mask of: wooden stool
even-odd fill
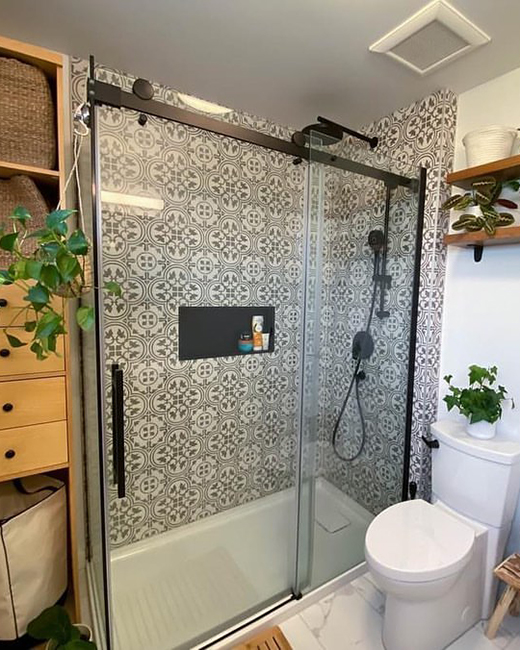
[[[492,616],[489,621],[486,636],[490,639],[494,638],[507,612],[514,616],[520,615],[520,554],[514,554],[510,556],[494,569],[494,575],[505,583],[507,587],[499,601]]]
[[[292,647],[289,643],[279,627],[273,627],[260,633],[260,634],[240,645],[233,648],[233,650],[292,650]]]

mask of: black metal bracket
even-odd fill
[[[439,441],[435,439],[430,439],[426,438],[423,434],[422,438],[423,442],[427,445],[428,448],[433,449],[437,449],[441,446],[440,445]]]
[[[473,246],[474,256],[474,262],[477,263],[481,261],[483,253],[483,248],[485,247],[481,244],[477,244]]]

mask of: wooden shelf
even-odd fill
[[[461,247],[484,246],[497,245],[516,244],[520,243],[520,226],[507,226],[509,227],[498,228],[494,236],[490,236],[484,231],[446,234],[444,237],[444,244],[449,245],[453,245]]]
[[[472,182],[485,176],[493,176],[498,180],[503,182],[509,180],[520,179],[520,155],[510,157],[485,164],[453,172],[447,175],[447,182],[452,185],[466,189],[470,189]]]
[[[54,187],[58,187],[60,180],[60,173],[59,171],[40,168],[27,165],[23,165],[11,162],[0,161],[0,178],[6,179],[16,175],[23,174],[28,176],[40,184]]]

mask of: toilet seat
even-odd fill
[[[365,545],[366,561],[387,578],[403,582],[427,582],[441,579],[454,574],[468,562],[474,545],[475,532],[471,527],[437,507],[418,499],[397,504],[385,510],[374,519],[367,530]]]

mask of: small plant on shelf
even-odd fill
[[[468,232],[476,232],[483,229],[490,236],[495,234],[497,228],[512,225],[515,217],[503,209],[517,209],[518,205],[516,202],[500,197],[503,187],[508,187],[517,192],[520,188],[520,182],[515,180],[503,184],[492,177],[486,177],[472,183],[472,191],[462,195],[458,194],[452,196],[443,204],[442,209],[453,209],[464,213],[452,224],[453,230],[464,230]],[[475,214],[464,212],[466,210],[478,206],[480,214]]]
[[[47,641],[47,650],[96,650],[97,646],[90,640],[91,634],[90,630],[85,626],[72,624],[67,611],[62,607],[58,605],[45,609],[39,616],[29,623],[27,630],[28,634],[35,639]]]
[[[506,399],[507,391],[504,386],[499,385],[495,388],[498,370],[496,366],[487,368],[472,364],[469,368],[469,385],[465,388],[456,387],[452,383],[452,375],[445,375],[444,380],[448,385],[450,393],[442,399],[447,405],[448,411],[457,408],[461,414],[468,419],[468,433],[484,438],[494,436],[496,422],[502,417],[502,403]],[[514,409],[514,401],[511,405]],[[472,425],[480,425],[478,428]]]
[[[90,245],[84,232],[79,228],[69,230],[68,222],[75,210],[55,210],[47,215],[44,228],[30,230],[31,216],[25,208],[17,207],[9,217],[9,225],[0,225],[0,249],[8,253],[12,261],[8,268],[0,270],[0,285],[17,285],[25,294],[23,299],[27,304],[17,310],[11,322],[7,324],[4,332],[10,346],[16,348],[30,344],[30,349],[40,361],[52,354],[56,354],[58,337],[66,333],[64,312],[66,301],[78,298],[93,288],[89,281],[87,267]],[[94,309],[90,306],[78,306],[75,316],[78,324],[83,330],[91,329],[94,322]],[[33,335],[28,344],[8,329],[15,323],[19,322],[22,317],[24,331]],[[104,283],[104,290],[117,296],[121,296],[121,289],[117,282]],[[32,240],[34,245],[30,254],[24,252]]]

